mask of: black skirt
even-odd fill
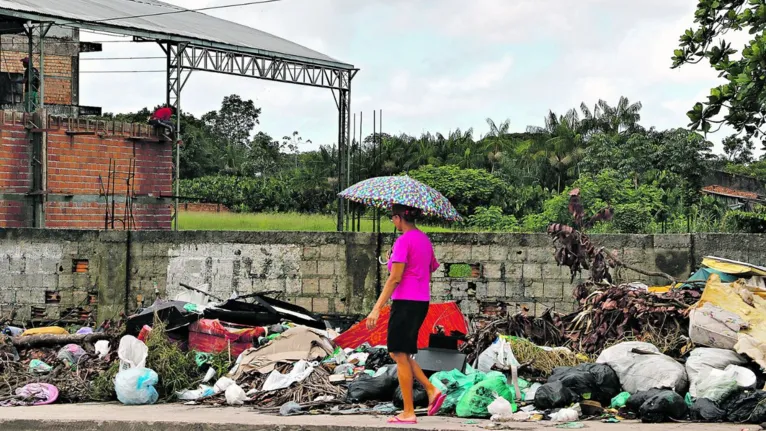
[[[387,346],[390,353],[398,353],[415,354],[418,352],[417,341],[419,331],[426,317],[429,307],[429,302],[424,301],[394,300],[391,309],[390,319],[388,323]]]

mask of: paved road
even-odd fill
[[[435,417],[423,417],[417,426],[410,427],[392,426],[386,424],[386,417],[364,416],[340,416],[316,415],[285,417],[257,414],[249,408],[218,408],[180,405],[140,406],[124,406],[117,404],[79,404],[75,405],[57,405],[37,407],[3,408],[0,413],[0,430],[7,431],[134,431],[143,430],[164,431],[227,431],[260,430],[301,431],[352,430],[357,431],[382,431],[408,429],[418,429],[436,431],[464,431],[492,429],[490,421],[470,421],[463,419]],[[597,431],[740,431],[744,429],[750,431],[761,430],[759,425],[737,425],[676,423],[649,425],[632,422],[617,424],[605,424],[598,422],[585,422],[585,429]],[[554,423],[540,423],[505,424],[504,430],[521,431],[544,430],[556,430]]]

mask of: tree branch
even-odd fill
[[[659,271],[660,272],[647,271],[633,266],[625,263],[608,250],[602,248],[603,252],[607,255],[608,258],[614,262],[615,266],[620,266],[628,269],[638,273],[644,275],[652,277],[661,277],[666,279],[670,281],[672,285],[675,285],[677,282],[675,278],[666,273]]]

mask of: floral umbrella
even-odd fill
[[[384,209],[391,209],[393,203],[419,209],[427,216],[434,216],[450,221],[462,221],[461,217],[449,201],[442,194],[430,187],[408,176],[390,176],[386,177],[377,177],[362,181],[341,192],[339,196],[355,202]]]

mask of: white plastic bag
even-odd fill
[[[661,354],[657,348],[652,344],[640,342],[624,342],[611,347],[603,351],[597,360],[597,363],[606,363],[616,372],[624,391],[632,394],[655,388],[669,388],[680,394],[685,394],[689,387],[689,383],[685,367],[671,357]]]
[[[511,403],[506,399],[501,397],[497,397],[493,402],[488,405],[488,411],[490,415],[505,416],[510,416],[513,412]]]
[[[122,337],[118,350],[118,356],[120,360],[120,371],[122,371],[134,368],[144,368],[145,366],[148,355],[148,348],[143,342],[132,336],[128,335]]]
[[[750,369],[735,365],[730,365],[726,367],[725,371],[733,371],[739,387],[745,389],[754,389],[757,383],[757,378],[754,372]]]
[[[302,381],[314,371],[314,367],[305,360],[301,360],[295,364],[291,372],[285,375],[275,370],[270,373],[263,385],[262,390],[265,391],[270,391],[287,388],[294,383]]]
[[[510,343],[501,337],[498,337],[488,348],[478,356],[476,370],[486,373],[491,371],[492,367],[496,365],[502,369],[508,370],[513,366],[518,366],[520,365],[513,354]]]
[[[690,383],[689,392],[692,398],[702,397],[698,393],[698,386],[705,376],[715,369],[722,370],[731,365],[742,365],[748,363],[745,358],[730,350],[714,348],[695,348],[690,353],[685,366]]]
[[[225,391],[231,386],[235,384],[234,380],[231,379],[227,377],[222,377],[214,384],[214,388],[216,393],[220,393]]]
[[[696,387],[698,398],[705,398],[716,403],[718,403],[726,398],[730,395],[738,390],[735,370],[731,369],[727,371],[725,370],[711,369],[700,375]]]
[[[243,405],[248,398],[244,390],[237,384],[233,384],[226,389],[225,394],[226,399],[228,405]]]
[[[200,388],[196,390],[188,390],[176,392],[176,395],[179,400],[189,401],[193,401],[201,398],[210,396],[215,395],[215,391],[212,387],[208,386],[200,386]]]
[[[98,355],[99,359],[102,359],[109,353],[110,349],[110,345],[109,341],[105,340],[100,340],[96,342],[94,346],[95,350]]]
[[[565,408],[555,413],[550,416],[550,420],[554,422],[570,422],[575,421],[579,419],[579,415],[577,411],[573,409]]]
[[[213,367],[209,368],[204,377],[202,381],[206,383],[212,380],[216,375],[216,371]]]
[[[129,405],[135,405],[154,404],[158,399],[158,394],[154,386],[158,381],[158,374],[149,368],[130,368],[119,372],[115,378],[115,390],[119,401],[124,404]]]

